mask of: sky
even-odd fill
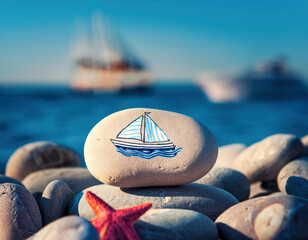
[[[53,1],[27,0],[0,0],[0,83],[17,82],[43,82],[64,83],[71,80],[76,67],[69,54],[76,36],[78,22],[90,20],[92,15],[99,11],[108,19],[146,64],[156,78],[169,80],[174,79],[193,79],[200,71],[207,70],[225,72],[239,72],[264,60],[280,55],[286,56],[291,66],[304,75],[308,77],[308,1],[296,0],[292,1],[282,0],[218,0],[214,1],[204,0],[137,0],[100,0],[93,0],[83,1],[79,0]]]

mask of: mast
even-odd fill
[[[143,133],[142,140],[144,144],[145,142],[145,128],[146,114],[147,114],[145,110],[144,112],[143,119],[142,118],[143,122]]]

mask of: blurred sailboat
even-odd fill
[[[92,28],[89,29],[85,26],[81,29],[76,43],[73,50],[72,54],[77,67],[75,75],[71,85],[73,89],[81,91],[87,90],[91,90],[103,92],[115,92],[123,90],[138,89],[146,88],[151,82],[151,76],[140,59],[136,57],[126,43],[124,43],[120,36],[113,31],[107,21],[103,21],[102,15],[97,14],[92,17]]]
[[[248,70],[242,74],[236,76],[230,74],[210,72],[203,72],[198,76],[197,83],[211,102],[232,102],[250,99],[289,99],[299,97],[307,97],[307,84],[304,79],[300,77],[297,73],[293,71],[287,66],[286,61],[282,58],[277,58],[275,60],[264,62],[258,66]]]

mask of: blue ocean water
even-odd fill
[[[301,137],[308,134],[308,99],[302,96],[292,100],[287,99],[272,101],[267,100],[249,101],[234,103],[225,103],[217,104],[209,102],[200,89],[192,84],[158,84],[148,91],[142,92],[134,92],[119,94],[104,94],[76,93],[65,87],[29,86],[0,87],[0,164],[2,173],[9,156],[19,147],[30,142],[43,140],[52,141],[69,146],[83,156],[83,146],[88,133],[97,122],[111,113],[128,108],[140,107],[162,109],[181,113],[192,117],[206,125],[213,133],[217,140],[219,146],[235,143],[251,144],[273,134],[280,133],[290,133]]]

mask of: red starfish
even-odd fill
[[[115,210],[105,202],[93,193],[88,190],[85,194],[85,198],[93,210],[96,216],[91,222],[99,233],[100,240],[140,240],[132,224],[137,221],[137,219],[152,207],[152,203],[145,203],[140,205],[125,209]]]

